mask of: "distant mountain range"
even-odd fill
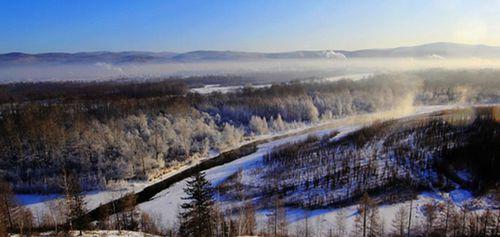
[[[195,51],[183,53],[167,52],[161,52],[157,53],[153,52],[132,51],[126,52],[106,52],[54,53],[29,54],[16,52],[3,54],[0,54],[0,65],[61,64],[78,64],[107,63],[116,64],[139,63],[193,62],[206,61],[225,61],[248,60],[279,59],[337,59],[387,57],[399,57],[432,58],[436,59],[449,58],[473,57],[484,58],[500,58],[500,47],[481,45],[472,45],[441,42],[415,46],[381,49],[370,49],[350,51],[346,50],[331,50],[297,51],[274,53],[245,52],[231,51]]]

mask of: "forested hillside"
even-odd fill
[[[427,116],[381,122],[369,126],[341,138],[334,133],[320,137],[310,137],[307,141],[295,144],[286,144],[277,148],[265,156],[261,165],[256,168],[242,171],[220,185],[222,196],[230,200],[240,196],[240,190],[245,190],[245,196],[249,199],[256,198],[264,208],[277,196],[283,200],[284,205],[311,208],[318,208],[332,206],[336,207],[354,203],[366,192],[378,198],[380,203],[391,203],[413,198],[412,192],[420,190],[440,190],[447,191],[459,188],[468,189],[478,195],[491,191],[496,192],[500,179],[498,174],[500,147],[500,106],[444,111]]]
[[[229,148],[252,136],[282,131],[309,123],[357,114],[399,109],[415,105],[458,103],[492,103],[500,101],[500,72],[491,70],[473,71],[437,71],[432,71],[378,75],[368,79],[356,81],[344,80],[333,82],[290,82],[259,89],[248,87],[234,93],[216,93],[205,95],[190,93],[182,80],[176,80],[89,82],[71,82],[21,83],[0,85],[1,110],[0,115],[0,174],[3,179],[11,183],[17,192],[49,192],[60,191],[60,180],[64,172],[75,174],[85,190],[105,188],[110,182],[126,180],[144,180],[150,178],[160,171],[191,160],[195,157],[205,157],[210,153]],[[203,77],[190,78],[192,84]]]

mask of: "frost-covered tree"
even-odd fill
[[[305,104],[306,115],[307,120],[314,122],[318,121],[319,117],[319,113],[317,108],[316,107],[312,102],[308,100]]]
[[[221,142],[220,147],[222,147],[222,148],[235,146],[235,145],[240,143],[243,137],[243,132],[229,123],[225,123],[223,129],[221,137]]]
[[[267,123],[266,118],[262,118],[258,116],[252,116],[249,123],[249,128],[250,126],[251,131],[258,135],[261,135],[266,134],[269,132],[269,128]]]
[[[257,90],[247,89],[238,92],[206,95],[186,94],[187,86],[168,80],[160,82],[94,82],[90,83],[68,82],[56,83],[52,82],[20,84],[14,83],[1,85],[0,134],[0,167],[17,192],[63,192],[56,184],[62,177],[63,158],[71,159],[73,171],[81,178],[82,190],[101,189],[116,181],[147,178],[151,173],[198,156],[203,156],[211,149],[219,148],[226,142],[238,139],[223,139],[223,133],[230,134],[224,127],[224,123],[229,123],[237,129],[255,135],[291,128],[298,123],[315,122],[321,114],[321,119],[397,109],[413,106],[413,102],[420,104],[445,104],[451,102],[483,102],[494,103],[499,101],[498,71],[480,70],[476,71],[432,71],[375,75],[371,80],[275,84],[271,87]],[[419,151],[411,165],[414,169],[432,166],[424,158],[430,156],[424,151]],[[366,172],[356,171],[361,179],[370,179]],[[440,144],[445,142],[429,135],[428,140]],[[495,173],[484,166],[481,170],[489,176]],[[489,182],[478,181],[477,187],[485,188]],[[199,83],[207,78],[188,79]],[[330,188],[340,184],[330,181]],[[325,203],[338,197],[327,197]],[[281,125],[280,116],[286,128]],[[477,162],[484,165],[490,162]],[[40,166],[42,160],[46,165]]]
[[[325,121],[333,119],[333,112],[332,114],[331,110],[328,110],[324,112],[321,116],[321,120]]]
[[[271,120],[271,126],[272,130],[277,132],[282,131],[284,131],[286,129],[286,125],[281,116],[281,114],[278,114],[276,118]]]

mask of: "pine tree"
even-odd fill
[[[214,228],[213,207],[214,202],[213,199],[213,190],[209,181],[205,177],[205,173],[196,173],[187,182],[187,186],[184,190],[187,196],[182,199],[187,201],[180,206],[184,210],[181,214],[180,232],[181,236],[192,237],[198,237],[211,236]]]

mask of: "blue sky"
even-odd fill
[[[500,0],[389,0],[385,1],[299,0],[142,0],[0,0],[0,53],[16,51],[35,53],[41,52],[114,51],[137,50],[182,52],[196,50],[232,50],[268,52],[309,49],[354,49],[403,46],[442,41],[477,44],[500,45]]]

